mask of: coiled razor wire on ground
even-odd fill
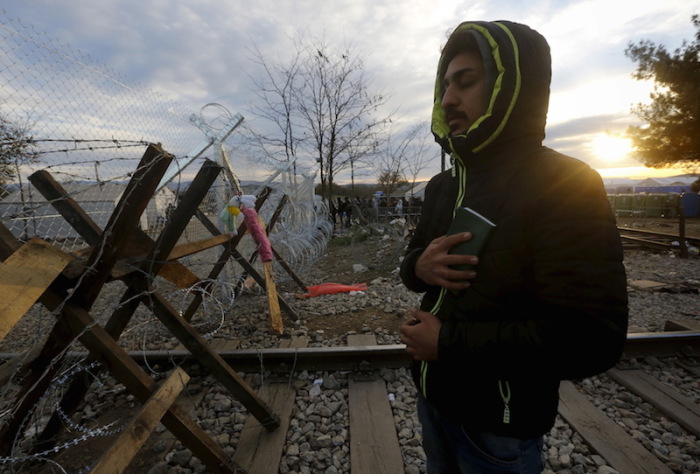
[[[297,203],[291,202],[286,205],[283,217],[275,226],[274,230],[269,239],[275,248],[292,267],[300,271],[310,268],[324,253],[333,231],[333,225],[329,218],[328,208],[322,200],[316,203]]]

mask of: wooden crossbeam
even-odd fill
[[[179,238],[219,173],[220,167],[210,161],[206,161],[184,195],[149,253],[140,265],[140,271],[133,272],[127,280],[128,287],[121,299],[120,305],[106,323],[105,330],[113,339],[117,340],[127,325],[137,308],[143,301],[144,295],[148,295],[148,304],[157,309],[157,315],[176,336],[199,357],[203,358],[203,363],[234,396],[240,397],[243,404],[272,430],[280,424],[275,415],[238,375],[220,358],[212,356],[212,351],[184,319],[177,317],[177,313],[150,286],[150,279],[162,269],[173,250]],[[75,379],[68,388],[67,394],[60,403],[63,412],[72,413],[88,389],[87,383],[82,379]],[[42,449],[61,427],[59,416],[54,413],[39,439]],[[158,303],[153,306],[153,300]]]
[[[404,472],[403,460],[399,448],[398,438],[386,390],[386,383],[379,377],[371,380],[358,380],[351,378],[348,385],[348,401],[350,409],[350,425],[351,457],[350,466],[352,474],[363,474],[376,472],[397,473]],[[348,340],[348,345],[359,346],[376,345],[376,338],[372,335],[349,335]]]
[[[155,391],[156,385],[152,378],[107,334],[105,330],[94,321],[84,309],[69,303],[64,306],[64,321],[73,334],[79,334],[79,340],[90,352],[93,357],[103,363],[114,377],[120,382],[142,403],[146,403]],[[214,473],[231,473],[240,468],[230,462],[228,456],[178,404],[173,403],[161,420],[168,430],[176,436],[186,446]]]
[[[307,291],[307,287],[294,271],[281,256],[272,245],[271,248],[274,258],[300,288],[304,293]],[[267,231],[268,235],[271,233],[274,226],[279,218],[284,207],[290,198],[285,194],[280,201],[269,221],[267,225]],[[248,276],[247,272],[244,272],[240,277],[234,289],[234,295],[238,296]],[[258,250],[256,249],[249,258],[248,262],[252,264],[258,256]]]
[[[280,415],[282,424],[279,429],[272,432],[267,430],[251,417],[247,418],[233,457],[234,461],[252,473],[261,474],[275,474],[279,472],[279,467],[285,444],[286,438],[295,401],[296,391],[293,384],[266,381],[259,391],[272,405]],[[308,338],[294,338],[280,341],[280,347],[291,348],[297,348],[308,347]]]
[[[625,386],[631,391],[646,400],[663,414],[677,423],[696,437],[700,437],[700,407],[698,403],[684,396],[675,388],[660,382],[647,374],[640,370],[624,370],[612,368],[606,373],[618,383]]]
[[[218,175],[221,168],[213,162],[207,160],[204,164],[176,207],[150,252],[141,263],[139,272],[134,272],[128,280],[128,288],[122,297],[119,307],[113,314],[105,325],[106,329],[115,339],[119,337],[142,300],[141,293],[146,294],[152,292],[150,281],[165,265],[178,240]]]
[[[156,292],[151,294],[149,300],[153,312],[168,329],[223,386],[233,395],[269,430],[273,430],[279,427],[279,418],[236,372],[209,346],[205,343],[199,334],[184,320],[165,298]]]
[[[203,296],[211,286],[212,282],[216,280],[225,267],[231,256],[231,249],[235,248],[240,242],[246,231],[247,225],[243,221],[239,226],[235,235],[232,236],[228,243],[223,245],[224,249],[216,262],[211,269],[209,274],[204,283],[198,287],[199,291],[195,294],[191,303],[183,314],[185,320],[190,321],[194,316],[202,301]],[[195,214],[198,219],[215,238],[223,234],[218,229],[205,214],[198,210]],[[256,200],[255,207],[260,209],[270,195],[270,188],[265,187]]]
[[[40,170],[30,176],[30,181],[90,246],[74,253],[76,257],[86,258],[102,252],[103,247],[102,230],[94,221],[53,177],[46,170]],[[120,237],[121,248],[118,254],[119,261],[114,262],[107,278],[116,278],[123,277],[136,270],[130,263],[137,261],[136,257],[141,257],[151,251],[154,245],[154,240],[134,224],[129,232]],[[167,267],[163,268],[160,276],[183,288],[191,286],[199,280],[187,267],[176,262],[172,262]],[[165,172],[161,166],[166,167],[172,157],[158,147],[150,145],[136,172],[147,173],[152,178],[157,178],[149,168],[158,162],[157,157],[167,161],[160,164],[159,171]],[[127,188],[122,196],[122,201],[133,192],[144,194],[153,187],[152,180],[147,183],[135,175],[130,182],[138,180],[149,189]],[[152,194],[148,194],[146,202],[140,205],[143,209],[131,207],[129,218],[140,217]],[[111,221],[105,228],[112,229]],[[111,216],[118,215],[117,210]]]
[[[38,238],[33,238],[15,252],[0,265],[0,293],[2,297],[0,301],[0,341],[4,338],[20,319],[35,303],[43,293],[68,264],[72,260],[70,256],[56,249],[46,242]]]
[[[560,394],[559,413],[581,436],[586,444],[590,446],[593,451],[601,456],[617,471],[622,473],[657,474],[672,474],[672,470],[635,440],[626,434],[624,430],[590,402],[584,395],[578,392],[574,384],[569,381],[563,381],[560,386]]]
[[[190,377],[183,369],[177,368],[140,409],[110,448],[100,458],[90,472],[94,474],[110,474],[123,471],[130,463],[149,436],[154,430],[168,409],[175,401],[186,385]]]
[[[160,409],[164,425],[207,466],[210,472],[243,472],[176,403],[169,403],[177,389],[169,387],[170,396],[156,391],[155,381],[116,343],[139,304],[145,303],[164,324],[233,395],[242,402],[265,429],[272,431],[279,427],[279,418],[231,367],[209,347],[187,321],[151,285],[157,275],[199,282],[177,261],[179,257],[219,245],[223,246],[228,261],[245,230],[236,239],[216,232],[206,241],[176,247],[177,242],[220,171],[220,167],[207,160],[155,241],[138,229],[138,219],[144,211],[172,158],[158,146],[149,146],[103,232],[69,195],[45,172],[33,174],[32,181],[92,247],[84,253],[86,260],[76,273],[69,275],[59,269],[52,271],[59,276],[43,284],[39,301],[56,314],[57,319],[46,343],[30,367],[31,376],[25,377],[16,406],[11,409],[11,420],[0,431],[0,451],[7,452],[37,398],[43,395],[61,363],[66,348],[75,338],[89,350],[89,360],[98,361],[145,406],[132,428],[113,449],[102,457],[96,472],[105,467],[114,468],[116,460],[127,464],[142,443],[140,436],[145,436],[160,415],[152,409],[157,400],[169,399]],[[117,275],[128,284],[119,307],[112,315],[104,328],[95,323],[89,312],[105,284]],[[83,378],[74,378],[60,404],[66,413],[83,399],[87,386]],[[20,245],[4,226],[0,226],[0,258],[7,259]],[[34,449],[52,443],[56,433],[58,416],[55,412]],[[58,252],[58,260],[70,261],[74,257]]]
[[[87,277],[72,281],[57,279],[51,285],[53,291],[42,294],[42,304],[45,300],[45,296],[50,300],[46,307],[54,310],[63,302],[71,301],[86,309],[91,307],[109,277],[110,272],[128,236],[136,227],[139,217],[145,208],[152,192],[145,199],[143,195],[155,186],[173,157],[158,147],[149,146],[109,221],[108,230],[100,238],[101,243],[89,257],[83,274]],[[0,431],[0,453],[6,453],[10,447],[28,413],[45,392],[59,367],[65,350],[73,339],[66,331],[59,318],[37,358],[30,365],[30,373],[25,376],[7,421]],[[2,244],[4,250],[18,245],[17,240],[11,233],[3,232],[1,236],[9,241]]]

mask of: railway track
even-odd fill
[[[419,431],[414,422],[412,384],[390,383],[396,372],[407,378],[408,358],[402,345],[375,346],[373,335],[355,335],[348,338],[348,347],[307,347],[304,340],[287,340],[288,347],[263,350],[238,350],[230,343],[217,348],[218,353],[249,381],[280,417],[280,428],[269,433],[241,408],[224,401],[231,396],[190,365],[188,351],[151,351],[132,355],[148,366],[164,368],[173,363],[184,366],[193,376],[192,389],[184,403],[212,436],[223,444],[236,464],[251,473],[301,472],[424,473],[419,454]],[[700,328],[668,323],[666,332],[629,334],[623,363],[596,379],[596,383],[616,387],[618,395],[606,404],[601,404],[590,385],[582,382],[565,382],[561,385],[558,430],[564,426],[581,439],[591,457],[620,473],[692,473],[679,467],[677,459],[659,452],[654,440],[640,439],[639,431],[609,417],[610,410],[622,400],[638,397],[637,404],[651,407],[648,414],[650,424],[663,417],[690,437],[700,438],[700,408],[697,402],[629,361],[652,359],[694,378],[696,388],[700,386]],[[206,472],[196,458],[191,458],[166,430],[152,436],[128,468],[127,473],[162,472],[185,472],[173,466],[179,465],[194,472]],[[594,464],[571,471],[564,458],[576,458],[577,448],[567,455],[555,450],[552,446],[545,447],[550,472],[594,472]],[[57,464],[67,466],[76,455],[69,450],[54,458]],[[331,436],[338,424],[343,426],[344,435]],[[325,381],[332,379],[340,384],[326,386]],[[149,471],[156,465],[162,466],[162,470]],[[106,404],[112,410],[120,403]],[[292,373],[306,376],[290,378]]]
[[[677,234],[646,230],[627,227],[618,227],[619,232],[624,244],[653,249],[664,250],[681,249],[681,237]],[[700,238],[696,237],[690,237],[686,235],[683,239],[688,247],[700,247]]]

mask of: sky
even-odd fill
[[[340,47],[347,45],[363,59],[369,86],[388,95],[387,110],[398,110],[406,125],[429,120],[432,103],[432,88],[439,51],[450,31],[463,20],[510,20],[527,24],[546,36],[552,50],[553,76],[545,145],[588,162],[604,176],[614,176],[613,169],[621,169],[619,176],[638,177],[677,174],[679,170],[660,172],[641,168],[641,164],[626,154],[629,144],[623,139],[627,126],[640,124],[630,110],[635,104],[648,102],[652,84],[631,78],[636,66],[623,52],[629,43],[648,39],[673,51],[685,40],[693,40],[692,14],[700,12],[688,0],[507,0],[503,1],[407,0],[332,0],[328,1],[212,0],[182,1],[152,0],[23,0],[0,6],[11,19],[15,17],[67,45],[86,54],[132,80],[168,96],[194,110],[214,101],[249,120],[253,85],[249,75],[254,68],[249,50],[254,46],[272,60],[284,60],[293,49],[293,38],[304,31]],[[439,150],[435,144],[431,149],[437,158],[420,175],[425,180],[440,170]]]

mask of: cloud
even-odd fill
[[[302,32],[327,39],[332,45],[350,45],[354,53],[362,55],[368,76],[376,88],[391,97],[383,113],[398,110],[406,123],[425,120],[430,116],[434,75],[440,47],[454,26],[465,19],[508,19],[529,24],[547,37],[553,54],[553,76],[548,138],[576,156],[588,155],[581,137],[610,128],[622,129],[635,120],[629,110],[634,103],[647,100],[650,86],[630,78],[635,66],[623,53],[628,43],[647,38],[675,50],[683,38],[691,39],[694,33],[690,20],[694,6],[685,0],[654,1],[650,0],[538,0],[525,3],[513,0],[498,2],[469,2],[406,0],[340,0],[329,2],[306,0],[291,2],[260,0],[255,2],[203,0],[194,3],[163,0],[75,0],[68,2],[33,0],[4,6],[9,17],[19,17],[39,30],[84,53],[135,82],[142,84],[195,111],[205,104],[216,101],[233,111],[247,115],[252,85],[247,73],[256,73],[248,49],[255,44],[266,57],[284,59],[293,48],[293,38]]]

